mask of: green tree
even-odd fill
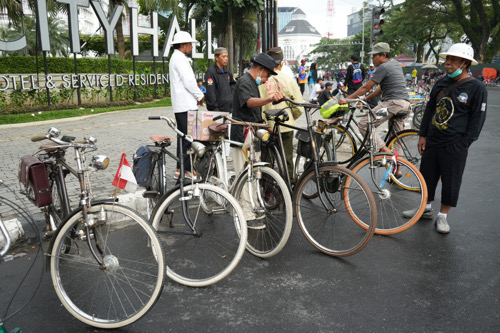
[[[475,52],[476,60],[481,63],[487,62],[491,62],[493,58],[500,50],[500,0],[441,0],[442,5],[447,7],[449,15],[460,25],[471,44]]]
[[[68,32],[66,29],[62,28],[63,24],[62,20],[48,16],[48,28],[50,40],[51,55],[56,56],[60,55],[65,57],[69,54],[68,49],[69,41]],[[36,22],[34,18],[28,16],[24,18],[25,32],[27,44],[28,55],[35,55],[37,51],[36,48]],[[13,40],[19,37],[22,32],[22,25],[21,21],[15,21],[7,27],[0,29],[0,38],[3,40]],[[13,52],[9,52],[9,55],[24,55],[25,51],[23,50]]]
[[[340,68],[349,60],[349,56],[355,52],[354,45],[350,44],[352,41],[351,37],[348,39],[329,39],[321,40],[320,43],[316,44],[314,49],[307,55],[312,56],[316,56],[316,62],[319,68],[327,70],[335,70]]]

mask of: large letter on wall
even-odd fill
[[[173,37],[177,32],[181,31],[176,15],[174,15],[171,20],[171,21],[165,41],[163,49],[162,56],[164,58],[168,57],[169,52],[172,45],[171,42],[173,41]]]
[[[150,18],[152,27],[149,28],[145,27],[138,27],[138,8],[130,7],[130,34],[132,42],[131,44],[132,52],[133,56],[139,56],[139,51],[138,34],[148,34],[152,36],[152,56],[157,58],[158,54],[158,17],[157,12],[153,11],[152,10]]]
[[[204,58],[204,54],[202,53],[198,53],[196,49],[196,44],[198,43],[192,43],[193,49],[192,55],[193,59],[202,59]],[[196,23],[195,19],[191,19],[191,27],[192,37],[195,41],[196,39]]]
[[[36,4],[37,4],[36,11],[37,9],[37,25],[39,29],[40,45],[42,51],[50,51],[50,41],[48,29],[48,15],[46,5],[46,0],[37,0]]]
[[[16,51],[21,50],[25,48],[27,44],[25,35],[22,35],[21,37],[15,40],[11,41],[4,41],[0,40],[0,51]]]
[[[89,4],[88,0],[57,0],[57,2],[67,4],[69,12],[68,17],[69,15],[69,28],[70,32],[69,32],[71,51],[73,53],[81,53],[79,33],[78,14],[78,7],[83,7],[88,8]]]
[[[106,54],[110,55],[114,55],[114,30],[118,22],[124,6],[120,5],[115,6],[112,14],[111,15],[111,19],[108,21],[107,17],[99,1],[91,0],[91,5],[97,15],[101,25],[105,31],[106,39]]]

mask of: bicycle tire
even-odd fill
[[[362,250],[368,243],[373,236],[377,222],[377,214],[375,200],[367,184],[350,170],[342,166],[328,165],[319,165],[319,183],[317,179],[313,168],[301,178],[294,193],[294,209],[300,229],[305,237],[315,248],[324,253],[331,256],[339,257],[352,255]],[[321,195],[313,199],[306,199],[302,194],[304,188],[316,187],[318,183],[321,188]],[[352,219],[350,210],[355,210],[357,214],[362,215],[365,220],[370,222],[368,228],[362,228]],[[325,200],[330,205],[328,209],[322,204],[321,199]]]
[[[333,137],[335,145],[335,149],[332,149],[333,153],[333,159],[339,164],[346,164],[350,162],[358,150],[356,142],[355,137],[350,130],[341,125],[336,125],[333,130],[335,131],[335,135]]]
[[[151,176],[151,182],[147,189],[149,191],[153,191],[159,193],[155,196],[146,198],[147,204],[147,216],[149,220],[153,211],[160,198],[165,194],[166,190],[166,181],[164,171],[163,159],[160,154],[154,154],[157,156],[153,158],[153,168]]]
[[[323,163],[334,160],[334,155],[330,144],[329,144],[325,141],[324,140],[320,148],[319,157],[319,163]],[[313,189],[313,191],[309,193],[305,190],[302,194],[304,198],[308,199],[312,199],[318,196],[318,193],[316,189]],[[308,169],[313,167],[313,163],[314,163],[311,158],[304,163],[304,169],[302,173],[307,171]]]
[[[248,173],[245,171],[241,173],[232,188],[231,193],[242,206],[246,218],[255,215],[262,218],[265,228],[261,229],[248,229],[247,250],[252,254],[261,258],[269,258],[279,253],[287,243],[291,231],[293,220],[293,215],[291,195],[282,177],[274,170],[268,167],[258,166],[254,168],[254,174],[251,181],[252,189],[256,189],[258,185],[259,191],[253,191],[252,198],[255,204],[255,209],[252,208],[248,187]],[[257,183],[257,175],[260,170],[261,176]],[[262,200],[259,200],[259,195]]]
[[[409,129],[399,132],[388,140],[387,147],[394,152],[398,146],[398,157],[402,158],[410,162],[418,168],[420,167],[421,156],[418,150],[418,141],[420,137],[417,130]]]
[[[165,279],[165,266],[163,249],[156,232],[138,213],[127,207],[115,204],[96,204],[89,208],[89,216],[94,216],[95,220],[103,211],[106,216],[106,222],[91,228],[91,237],[94,241],[94,246],[102,251],[101,256],[108,266],[106,269],[101,269],[91,253],[86,241],[86,237],[81,234],[85,230],[82,209],[75,212],[67,219],[57,235],[50,253],[50,270],[55,291],[63,305],[75,318],[91,326],[108,329],[123,327],[136,321],[149,311],[161,295]],[[68,238],[71,243],[70,253],[65,253]]]
[[[426,104],[424,103],[420,104],[418,104],[413,111],[413,115],[412,122],[413,126],[417,129],[420,129],[421,123],[423,116],[424,110],[425,112]]]
[[[192,198],[186,200],[180,197],[180,189],[174,190],[163,196],[156,207],[151,219],[152,226],[158,231],[160,237],[166,244],[165,251],[167,262],[167,276],[181,284],[193,287],[203,287],[216,283],[230,274],[238,264],[244,254],[247,237],[247,228],[242,209],[236,200],[225,190],[210,184],[200,183],[184,187],[186,196],[191,191]],[[223,198],[224,202],[219,202],[219,211],[208,214],[201,208],[201,198],[215,200]],[[197,233],[195,234],[185,221],[181,206],[184,202],[188,205],[187,213],[195,219]]]
[[[395,234],[407,230],[419,220],[425,208],[427,201],[427,187],[422,175],[413,164],[401,158],[398,158],[398,165],[399,169],[402,173],[402,177],[398,179],[392,174],[382,187],[382,193],[378,190],[374,183],[375,182],[380,186],[390,164],[391,154],[379,154],[374,156],[374,182],[371,178],[370,157],[363,159],[353,167],[353,171],[361,177],[368,185],[373,192],[377,205],[377,209],[378,213],[376,234],[381,234],[386,235]],[[403,211],[407,211],[418,208],[413,216],[409,218],[405,218],[402,214]],[[354,214],[353,219],[362,227],[367,227],[362,218]]]
[[[287,179],[286,171],[281,154],[277,146],[273,144],[266,145],[266,149],[262,149],[261,160],[265,162],[269,163],[269,167],[277,172],[283,179]]]

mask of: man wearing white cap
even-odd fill
[[[188,111],[197,111],[198,105],[202,105],[204,100],[204,94],[199,88],[192,68],[188,57],[190,57],[192,52],[192,43],[196,42],[187,31],[179,31],[174,36],[172,44],[174,48],[169,64],[169,72],[171,96],[172,105],[175,116],[178,129],[184,133],[187,133],[187,115]],[[177,144],[177,156],[179,156],[181,148],[184,155],[184,167],[186,172],[186,176],[191,177],[191,169],[190,160],[186,153],[190,146],[189,142],[183,139],[181,144]],[[177,170],[174,176],[175,180],[179,177],[180,169],[180,164],[178,161],[177,166]]]
[[[446,59],[444,64],[446,75],[436,83],[431,92],[424,114],[419,134],[418,148],[422,156],[420,170],[425,179],[428,189],[428,203],[421,218],[433,219],[431,203],[434,199],[436,188],[440,178],[442,183],[441,204],[440,211],[434,224],[437,232],[445,234],[451,232],[447,220],[447,214],[452,207],[456,207],[469,147],[478,138],[485,120],[487,105],[487,93],[484,84],[470,76],[467,71],[470,65],[477,65],[472,47],[462,43],[458,43],[451,46],[447,52],[438,55]]]

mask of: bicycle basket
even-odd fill
[[[345,115],[346,113],[349,109],[349,105],[347,104],[340,105],[337,100],[331,99],[325,103],[321,106],[320,112],[323,118],[327,119],[333,116],[338,117]]]

